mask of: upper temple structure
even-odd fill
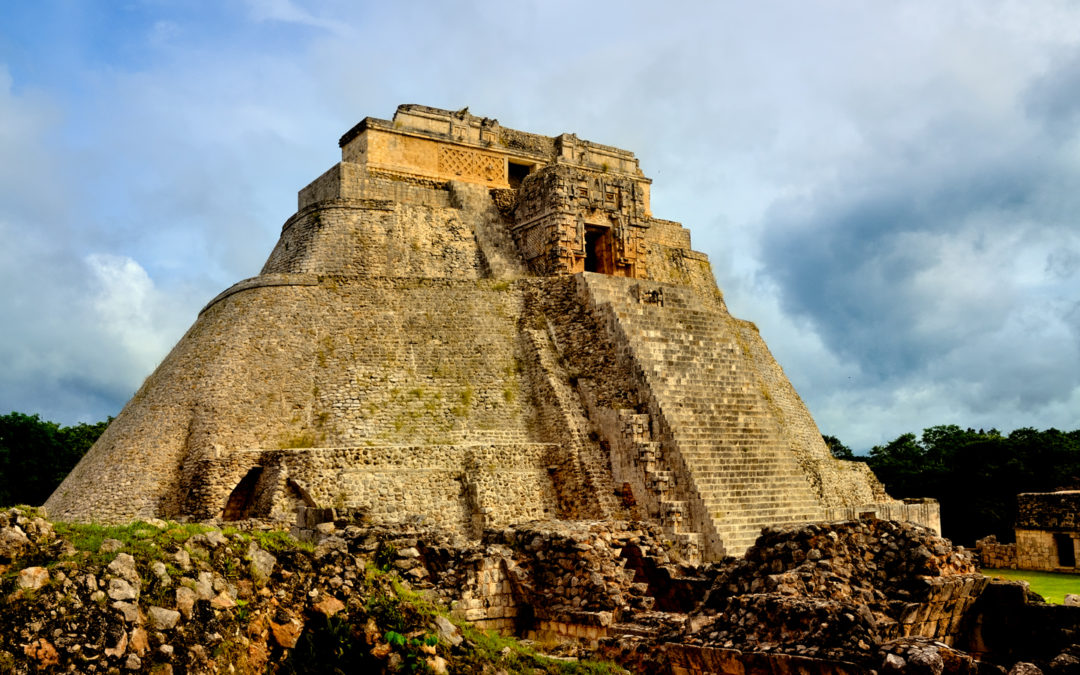
[[[341,138],[342,160],[299,192],[299,203],[259,276],[239,282],[215,298],[45,505],[53,519],[115,522],[149,517],[206,519],[289,518],[326,509],[347,510],[377,523],[417,519],[472,537],[487,528],[536,519],[645,519],[658,523],[689,560],[743,553],[765,525],[856,517],[868,513],[938,527],[936,503],[893,501],[864,464],[833,459],[810,415],[753,325],[729,315],[706,256],[691,249],[689,231],[650,212],[650,184],[632,153],[565,134],[549,137],[503,128],[495,119],[406,104],[389,120],[366,118]]]

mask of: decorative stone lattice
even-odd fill
[[[439,150],[439,169],[446,174],[489,181],[500,180],[504,172],[503,161],[498,157],[467,149],[443,146]]]

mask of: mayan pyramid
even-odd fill
[[[661,524],[674,546],[706,559],[744,552],[764,525],[876,514],[936,525],[936,504],[893,501],[864,464],[833,459],[806,408],[752,324],[729,315],[706,256],[691,249],[688,229],[650,213],[650,184],[632,153],[565,134],[551,137],[507,129],[491,118],[404,104],[390,121],[367,117],[340,139],[342,160],[306,187],[259,276],[238,283],[216,296],[45,505],[54,519],[113,522],[144,518],[290,519],[313,510],[345,510],[381,524],[411,519],[476,537],[486,528],[535,519],[642,518]]]

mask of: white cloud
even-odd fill
[[[169,308],[165,305],[166,299],[155,287],[147,272],[134,260],[128,257],[105,254],[90,254],[84,258],[95,282],[92,303],[95,317],[104,333],[115,338],[118,347],[122,349],[134,372],[147,373],[156,366],[177,336],[163,328],[167,323],[161,320]]]
[[[329,20],[317,17],[299,6],[292,0],[244,0],[250,15],[255,21],[273,21],[304,25],[322,29],[339,34],[346,34],[350,32],[348,26],[338,21]]]

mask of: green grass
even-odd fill
[[[1070,593],[1075,594],[1080,594],[1080,575],[1073,574],[1026,570],[1000,569],[982,569],[983,574],[990,577],[998,577],[1010,580],[1024,580],[1029,582],[1031,590],[1045,598],[1047,602],[1055,604],[1063,604],[1065,595]]]
[[[123,545],[122,551],[132,554],[137,559],[145,561],[165,558],[163,551],[169,549],[176,544],[182,544],[193,535],[203,533],[213,529],[205,525],[170,523],[164,528],[137,521],[126,525],[106,525],[59,522],[53,523],[54,530],[58,535],[71,541],[76,550],[88,553],[91,561],[107,564],[115,558],[119,551],[108,553],[97,553],[105,538],[118,539]]]

